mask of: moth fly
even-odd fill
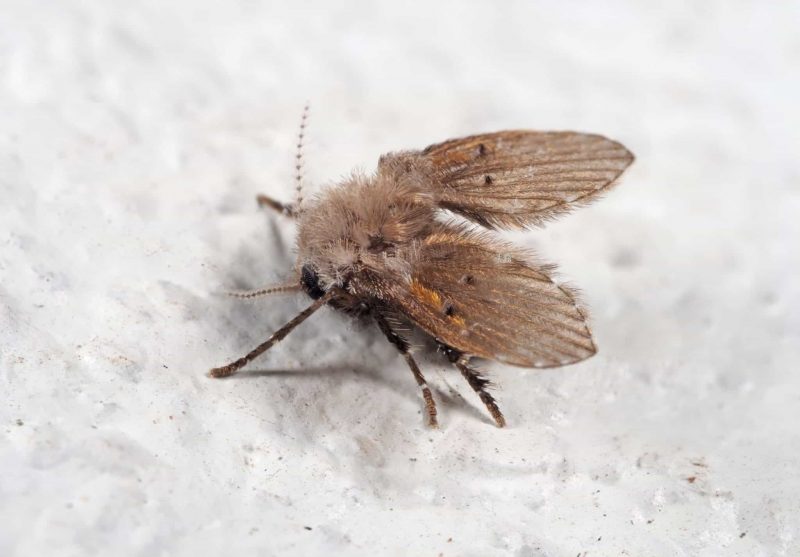
[[[429,335],[481,399],[500,428],[506,421],[490,391],[488,379],[472,365],[475,357],[526,368],[556,367],[582,361],[597,352],[584,311],[578,304],[576,293],[553,280],[554,266],[543,264],[530,252],[500,240],[493,230],[536,227],[578,206],[588,204],[609,188],[635,158],[622,144],[598,135],[570,132],[514,130],[475,135],[434,144],[420,150],[392,152],[381,156],[374,174],[355,173],[309,200],[302,198],[302,150],[308,110],[306,106],[298,138],[296,161],[296,200],[288,205],[263,195],[258,196],[259,203],[297,221],[297,260],[290,283],[234,294],[247,299],[276,293],[305,292],[314,302],[248,354],[226,365],[210,370],[211,377],[228,377],[273,346],[324,305],[373,322],[404,358],[422,392],[429,426],[437,427],[436,403],[402,331],[410,325]],[[457,222],[451,215],[459,215],[472,223]]]

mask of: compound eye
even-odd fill
[[[322,288],[319,281],[319,277],[315,269],[307,264],[302,267],[301,274],[301,283],[305,291],[314,299],[318,299],[324,296],[325,292]]]

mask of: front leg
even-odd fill
[[[260,194],[255,197],[260,208],[266,207],[274,210],[284,215],[295,219],[297,215],[294,204],[285,204],[281,202],[263,194]]]
[[[269,349],[275,344],[284,338],[293,330],[321,307],[331,301],[335,294],[335,290],[330,290],[299,314],[274,333],[265,341],[250,352],[244,356],[224,366],[211,369],[209,375],[214,378],[220,378],[232,375],[251,361]]]

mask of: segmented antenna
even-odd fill
[[[304,145],[305,131],[310,106],[310,102],[306,102],[301,119],[300,128],[297,141],[297,151],[295,157],[295,172],[296,190],[294,206],[294,212],[299,215],[302,209],[303,194],[302,196],[303,176],[302,170],[304,165],[303,160],[303,155],[302,150]]]
[[[301,290],[301,286],[298,284],[287,284],[283,285],[276,285],[248,291],[230,291],[225,293],[229,296],[241,299],[250,299],[257,298],[273,294],[277,294],[291,292],[297,292]]]

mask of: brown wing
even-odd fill
[[[568,132],[502,131],[451,140],[430,146],[416,154],[428,162],[433,183],[439,189],[439,206],[460,214],[486,227],[521,227],[539,224],[579,205],[588,203],[610,186],[634,160],[633,155],[619,143],[598,135]]]
[[[452,227],[442,227],[440,231],[431,235],[420,244],[405,290],[391,294],[394,308],[407,316],[425,331],[445,344],[471,355],[487,358],[522,367],[552,367],[577,362],[594,354],[596,350],[583,311],[578,308],[574,293],[553,281],[549,274],[553,268],[532,264],[520,250],[493,240],[487,236]]]

